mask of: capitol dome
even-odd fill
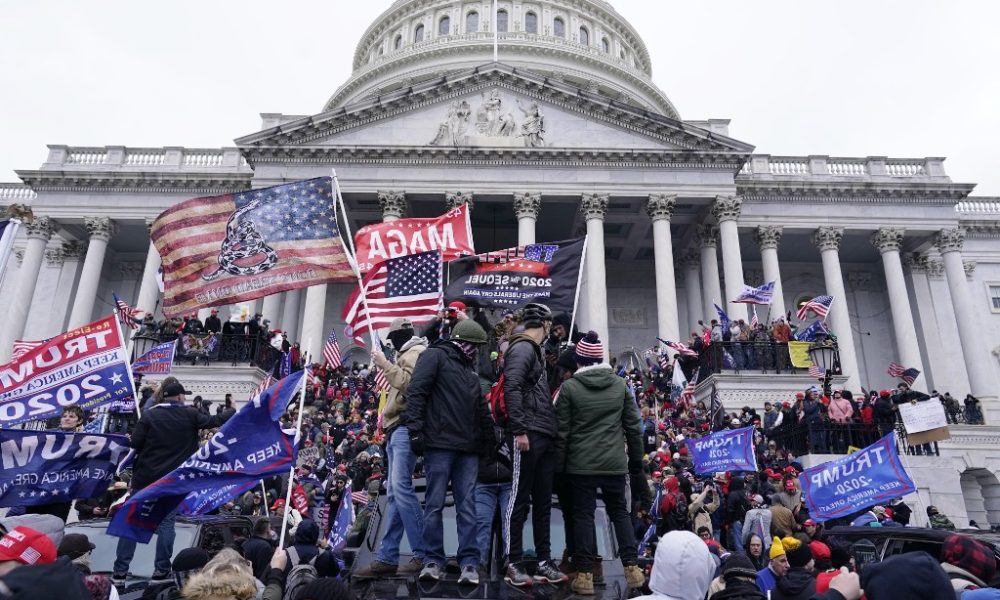
[[[604,0],[500,0],[498,6],[499,62],[563,82],[676,119],[680,118],[670,99],[652,83],[650,57],[645,45],[634,28]],[[355,51],[352,75],[327,102],[324,110],[331,110],[447,74],[481,66],[493,61],[493,0],[396,0],[363,34]]]

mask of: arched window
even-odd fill
[[[538,34],[538,20],[537,15],[533,12],[528,12],[525,16],[525,32],[532,34]]]
[[[393,45],[394,50],[398,50],[401,48],[403,39],[401,35],[397,35],[394,40]]]
[[[556,37],[565,37],[565,23],[562,18],[556,17],[553,22],[553,32]]]
[[[424,38],[424,25],[420,24],[415,28],[414,33],[414,43],[422,42]]]
[[[497,13],[497,32],[507,32],[509,19],[508,18],[508,12],[505,10],[499,10]]]
[[[581,27],[579,33],[579,41],[582,45],[589,46],[589,32],[585,27]]]
[[[439,20],[438,35],[441,36],[445,36],[450,35],[450,19],[448,16],[444,16]]]
[[[602,37],[602,48],[604,53],[610,53],[610,43],[608,39],[609,38],[604,37],[603,39]]]
[[[473,33],[478,32],[479,28],[479,17],[478,12],[472,11],[467,14],[466,19],[466,33]]]

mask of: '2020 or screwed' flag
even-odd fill
[[[806,469],[798,476],[811,518],[820,522],[848,515],[869,507],[915,492],[916,487],[902,465],[896,450],[894,434],[890,433],[868,447],[838,459]]]
[[[701,438],[687,440],[687,445],[691,455],[696,474],[724,471],[757,471],[757,463],[753,443],[753,427],[747,427],[738,429],[720,431]]]
[[[284,291],[325,283],[354,281],[355,277],[338,228],[330,176],[231,194],[187,200],[164,211],[151,226],[151,238],[162,259],[164,282],[163,311],[167,318],[190,313],[204,307],[242,302]]]
[[[433,218],[411,218],[369,225],[358,230],[354,237],[357,262],[361,273],[366,273],[382,262],[407,255],[439,250],[445,262],[475,253],[467,203],[462,204],[439,217]]]
[[[168,375],[171,371],[176,347],[176,339],[156,346],[146,352],[135,361],[132,365],[132,370],[133,374],[151,375],[156,374]]]
[[[128,440],[125,436],[61,432],[57,431],[29,431],[0,429],[0,463],[4,469],[0,473],[0,507],[28,506],[96,497],[105,493],[113,479],[118,465],[129,452]]]
[[[184,509],[189,514],[201,514],[209,511],[231,498],[241,487],[267,477],[286,472],[296,459],[294,433],[283,432],[278,421],[300,384],[305,371],[300,371],[279,381],[255,399],[248,403],[222,426],[201,448],[178,468],[136,493],[121,506],[108,527],[109,535],[130,538],[142,543],[148,542],[165,516],[185,502]]]
[[[584,238],[572,240],[534,244],[462,258],[449,262],[450,281],[445,291],[445,301],[461,300],[468,305],[491,309],[515,308],[531,302],[542,302],[554,311],[573,312],[584,246]]]
[[[25,352],[10,362],[0,366],[0,426],[6,427],[34,420],[43,420],[60,415],[67,406],[78,406],[86,411],[135,396],[117,318],[112,315],[54,337]]]

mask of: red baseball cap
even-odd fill
[[[789,479],[784,482],[784,488],[787,490],[791,491],[795,490],[795,484],[794,480],[790,479]]]
[[[464,312],[467,307],[463,302],[459,301],[454,301],[449,303],[448,307],[456,309]]]
[[[57,552],[56,547],[50,538],[37,530],[23,526],[19,526],[0,538],[0,562],[7,561],[16,561],[24,565],[49,564],[56,562]]]
[[[822,542],[814,540],[808,544],[812,555],[815,560],[830,560],[831,556],[831,550],[828,545]]]
[[[803,526],[815,526],[818,524],[812,519],[807,519],[803,524]]]

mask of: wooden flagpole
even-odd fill
[[[289,474],[289,479],[286,494],[284,512],[279,538],[279,548],[284,548],[284,543],[287,527],[289,511],[292,510],[291,501],[292,491],[294,487],[296,466],[294,460],[290,467]],[[297,419],[295,432],[295,436],[299,438],[297,446],[302,444],[301,433],[301,428],[304,410],[304,401],[306,390],[306,383],[311,375],[307,366],[302,377]],[[311,357],[307,353],[305,364],[309,366]],[[306,347],[310,347],[311,343],[311,339],[309,339],[309,343]]]

